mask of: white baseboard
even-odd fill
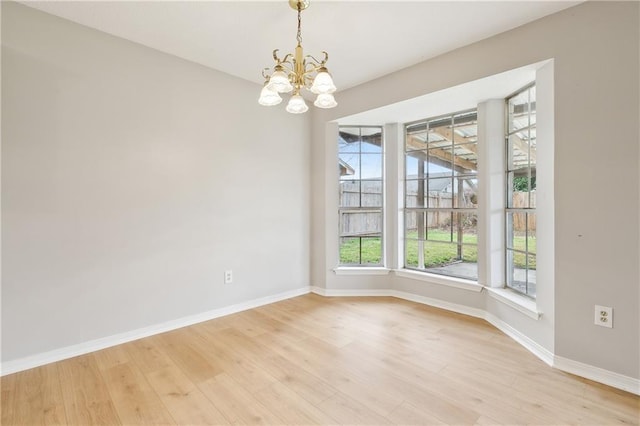
[[[596,367],[566,358],[558,356],[554,356],[554,361],[553,366],[563,371],[614,387],[640,396],[640,380],[607,370]]]
[[[423,304],[466,315],[479,318],[484,318],[484,312],[483,310],[449,302],[405,292],[394,290],[390,290],[389,295],[398,298]]]
[[[322,296],[329,297],[379,297],[390,296],[390,290],[386,289],[379,290],[375,289],[328,289],[315,286],[311,286],[310,289],[311,292]]]
[[[302,287],[297,289],[228,306],[154,325],[65,347],[42,353],[2,363],[0,367],[0,376],[6,375],[85,354],[132,341],[217,318],[309,293],[310,287]]]
[[[554,357],[553,353],[517,330],[505,322],[488,312],[484,312],[484,319],[498,329],[514,340],[548,365],[553,366],[553,361]]]

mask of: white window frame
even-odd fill
[[[528,140],[530,140],[531,131],[537,129],[537,123],[531,121],[532,114],[530,108],[527,109],[527,126],[516,130],[509,131],[510,120],[509,101],[514,98],[526,92],[528,96],[527,105],[531,105],[530,89],[537,87],[533,81],[505,98],[505,215],[505,242],[504,246],[505,254],[505,287],[525,296],[535,299],[537,295],[530,290],[529,273],[531,269],[529,265],[529,257],[537,257],[537,250],[533,254],[529,247],[529,217],[537,218],[537,206],[532,206],[532,180],[537,177],[532,175],[531,147],[528,143],[527,166],[527,187],[528,201],[526,207],[514,207],[512,197],[514,170],[510,168],[512,162],[510,158],[510,137],[518,133],[525,132],[529,134]],[[525,218],[525,250],[510,247],[510,241],[513,241],[513,227],[509,218],[516,214],[522,214]],[[517,253],[523,255],[525,260],[524,277],[524,291],[514,283],[514,258]],[[537,170],[537,158],[535,165]]]
[[[384,267],[386,262],[385,237],[385,222],[386,192],[385,187],[386,183],[385,170],[385,130],[383,125],[343,125],[338,127],[338,135],[340,134],[340,129],[346,128],[353,129],[357,128],[360,129],[360,139],[362,139],[362,129],[380,129],[380,147],[381,151],[380,156],[382,174],[380,179],[359,179],[361,184],[364,182],[380,182],[381,194],[382,201],[380,206],[362,206],[361,202],[359,206],[343,206],[340,199],[338,201],[338,243],[337,250],[338,266],[335,271],[341,271],[340,274],[347,275],[351,273],[344,269],[350,269],[356,272],[366,270],[372,271],[379,270]],[[369,238],[360,236],[347,234],[343,232],[343,216],[350,213],[374,213],[380,215],[380,263],[362,263],[362,238]],[[341,252],[342,238],[360,238],[360,258],[358,263],[342,263]],[[338,136],[338,153],[337,152],[338,167],[340,167],[340,156],[341,152],[339,147],[340,139]],[[338,177],[338,197],[340,197],[342,180]],[[358,154],[361,160],[363,152],[361,148]],[[362,197],[362,186],[360,186],[360,197]]]
[[[424,244],[427,240],[421,241],[418,236],[419,266],[415,267],[407,264],[407,243],[409,239],[407,236],[407,227],[403,225],[402,236],[403,234],[402,245],[402,270],[426,274],[433,274],[442,277],[446,280],[450,278],[456,280],[462,280],[473,283],[477,283],[478,278],[471,278],[458,275],[448,274],[441,271],[425,268],[421,268],[419,264],[424,264],[424,259],[421,255],[424,251]],[[408,213],[414,213],[423,212],[427,215],[432,212],[448,213],[451,215],[457,215],[467,213],[472,213],[478,216],[480,211],[479,207],[473,208],[465,208],[453,205],[449,208],[433,208],[428,206],[408,207],[406,199],[408,181],[412,181],[417,179],[409,179],[407,175],[407,170],[403,168],[404,201],[403,206],[404,222]],[[477,108],[462,110],[437,116],[405,123],[403,128],[402,153],[403,151],[402,160],[406,165],[408,154],[416,151],[407,149],[407,128],[423,123],[427,126],[426,131],[428,134],[428,124],[432,122],[442,121],[444,119],[451,118],[453,124],[454,117],[463,116],[469,114],[475,114],[477,123]],[[479,239],[476,245],[472,244],[463,243],[461,239],[462,235],[458,235],[457,245],[459,254],[466,247],[470,247],[475,246],[477,251],[481,250]],[[424,178],[428,185],[430,178],[428,172]],[[455,141],[451,140],[452,147],[456,146]],[[475,179],[479,180],[479,174],[475,173]],[[455,176],[452,169],[451,179],[453,180]],[[479,141],[475,142],[477,150]]]

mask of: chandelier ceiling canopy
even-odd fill
[[[298,18],[297,37],[297,45],[294,53],[289,53],[280,59],[277,49],[273,51],[273,57],[275,64],[272,70],[265,68],[262,73],[265,78],[265,82],[258,101],[261,105],[270,106],[279,104],[283,100],[279,94],[293,92],[285,109],[291,113],[304,113],[309,109],[300,91],[304,89],[317,95],[314,105],[320,108],[334,108],[337,104],[333,95],[336,89],[331,76],[326,67],[328,56],[327,52],[322,51],[323,57],[321,61],[310,55],[304,56],[303,52],[301,30],[301,12],[309,6],[309,0],[289,0],[289,4],[297,13]]]

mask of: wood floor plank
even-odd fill
[[[19,373],[16,373],[0,377],[0,393],[1,397],[0,402],[0,424],[5,425],[11,425],[16,424],[15,419],[15,410],[20,409],[21,404],[16,402],[16,395],[15,388],[18,381]]]
[[[377,414],[366,406],[353,399],[348,396],[341,393],[337,393],[317,406],[322,410],[330,415],[337,420],[339,424],[348,425],[388,425],[393,423],[386,418]]]
[[[42,367],[17,373],[8,378],[2,378],[8,382],[12,381],[16,384],[11,391],[13,394],[11,403],[3,400],[3,417],[1,425],[29,425],[33,424],[44,425],[50,425],[63,424],[67,422],[64,402],[56,365],[50,364]],[[5,389],[3,387],[3,398]]]
[[[79,425],[158,424],[351,424],[559,425],[639,425],[640,397],[551,368],[485,321],[390,297],[328,298],[310,294],[243,312],[1,378],[1,424],[12,425],[61,424]]]
[[[233,329],[224,329],[213,334],[214,339],[218,342],[234,349],[234,351],[251,361],[261,370],[268,374],[279,382],[283,383],[298,394],[311,403],[320,403],[334,394],[338,391],[315,376],[298,367],[276,352],[258,344],[256,340],[245,335],[240,331]],[[270,341],[274,340],[272,331],[263,337]]]
[[[213,360],[225,373],[231,377],[247,390],[252,393],[269,386],[278,380],[266,372],[250,359],[246,357],[235,346],[226,344],[223,339],[217,336],[222,336],[221,332],[215,333],[212,340],[208,335],[194,329],[186,331],[192,335],[191,343],[200,351],[208,354],[208,358]]]
[[[214,378],[200,384],[200,388],[206,396],[222,413],[231,424],[251,424],[274,425],[283,424],[284,420],[277,415],[276,413],[265,406],[249,392],[231,377],[223,373]]]
[[[285,384],[308,401],[315,403],[321,402],[335,394],[337,390],[328,385],[320,379],[294,364],[268,346],[278,344],[285,345],[294,344],[300,339],[292,340],[286,337],[281,339],[284,327],[273,323],[274,329],[260,338],[270,343],[266,346],[259,344],[259,340],[246,335],[240,330],[236,330],[232,328],[218,329],[209,334],[217,343],[233,349],[236,354],[255,364],[256,367],[276,380]]]
[[[177,424],[165,407],[158,395],[152,388],[144,376],[133,363],[120,363],[101,371],[119,417],[125,425],[172,425]]]
[[[162,370],[173,365],[172,359],[163,349],[159,336],[155,336],[127,343],[124,346],[130,359],[134,361],[139,369],[144,373],[150,373],[156,371]]]
[[[226,424],[231,424],[226,418],[188,377],[179,367],[173,365],[163,369],[152,372],[146,375],[147,380],[159,396],[165,406],[177,424],[186,425],[215,424],[213,425]]]
[[[298,425],[315,424],[322,425],[338,423],[337,421],[322,411],[291,388],[285,384],[278,382],[267,388],[255,393],[254,396],[265,406],[275,411],[285,424]]]
[[[95,360],[92,354],[88,354],[62,361],[57,364],[68,423],[80,425],[91,425],[108,424],[117,425],[121,423]]]
[[[128,363],[133,360],[127,350],[128,343],[93,352],[94,357],[98,366],[101,371],[109,369],[116,366]]]
[[[330,344],[340,347],[349,343],[353,340],[352,336],[337,329],[333,329],[322,322],[318,322],[303,316],[285,311],[272,306],[268,306],[260,311],[276,319],[300,330],[309,335],[313,336]]]
[[[197,339],[191,330],[187,329],[164,333],[156,338],[164,348],[164,352],[168,354],[175,364],[180,367],[191,380],[196,383],[210,379],[223,372],[223,371],[207,353],[196,349]]]
[[[417,408],[417,407],[405,401],[386,417],[395,424],[406,425],[448,425],[445,423],[425,410]]]
[[[314,337],[310,337],[306,340],[300,341],[295,346],[281,347],[281,354],[291,362],[320,378],[335,389],[366,406],[370,410],[383,416],[394,410],[402,402],[402,398],[397,395],[390,394],[385,388],[376,387],[359,377],[348,372],[349,366],[358,363],[357,359],[348,359],[348,364],[341,364],[339,359],[331,357],[329,349],[332,345]]]

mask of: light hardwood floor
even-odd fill
[[[15,374],[2,377],[2,425],[71,424],[75,425],[196,424],[396,424],[411,425],[472,424],[482,425],[499,424],[592,425],[639,424],[640,397],[552,369],[485,321],[393,298],[329,298],[307,295]]]

